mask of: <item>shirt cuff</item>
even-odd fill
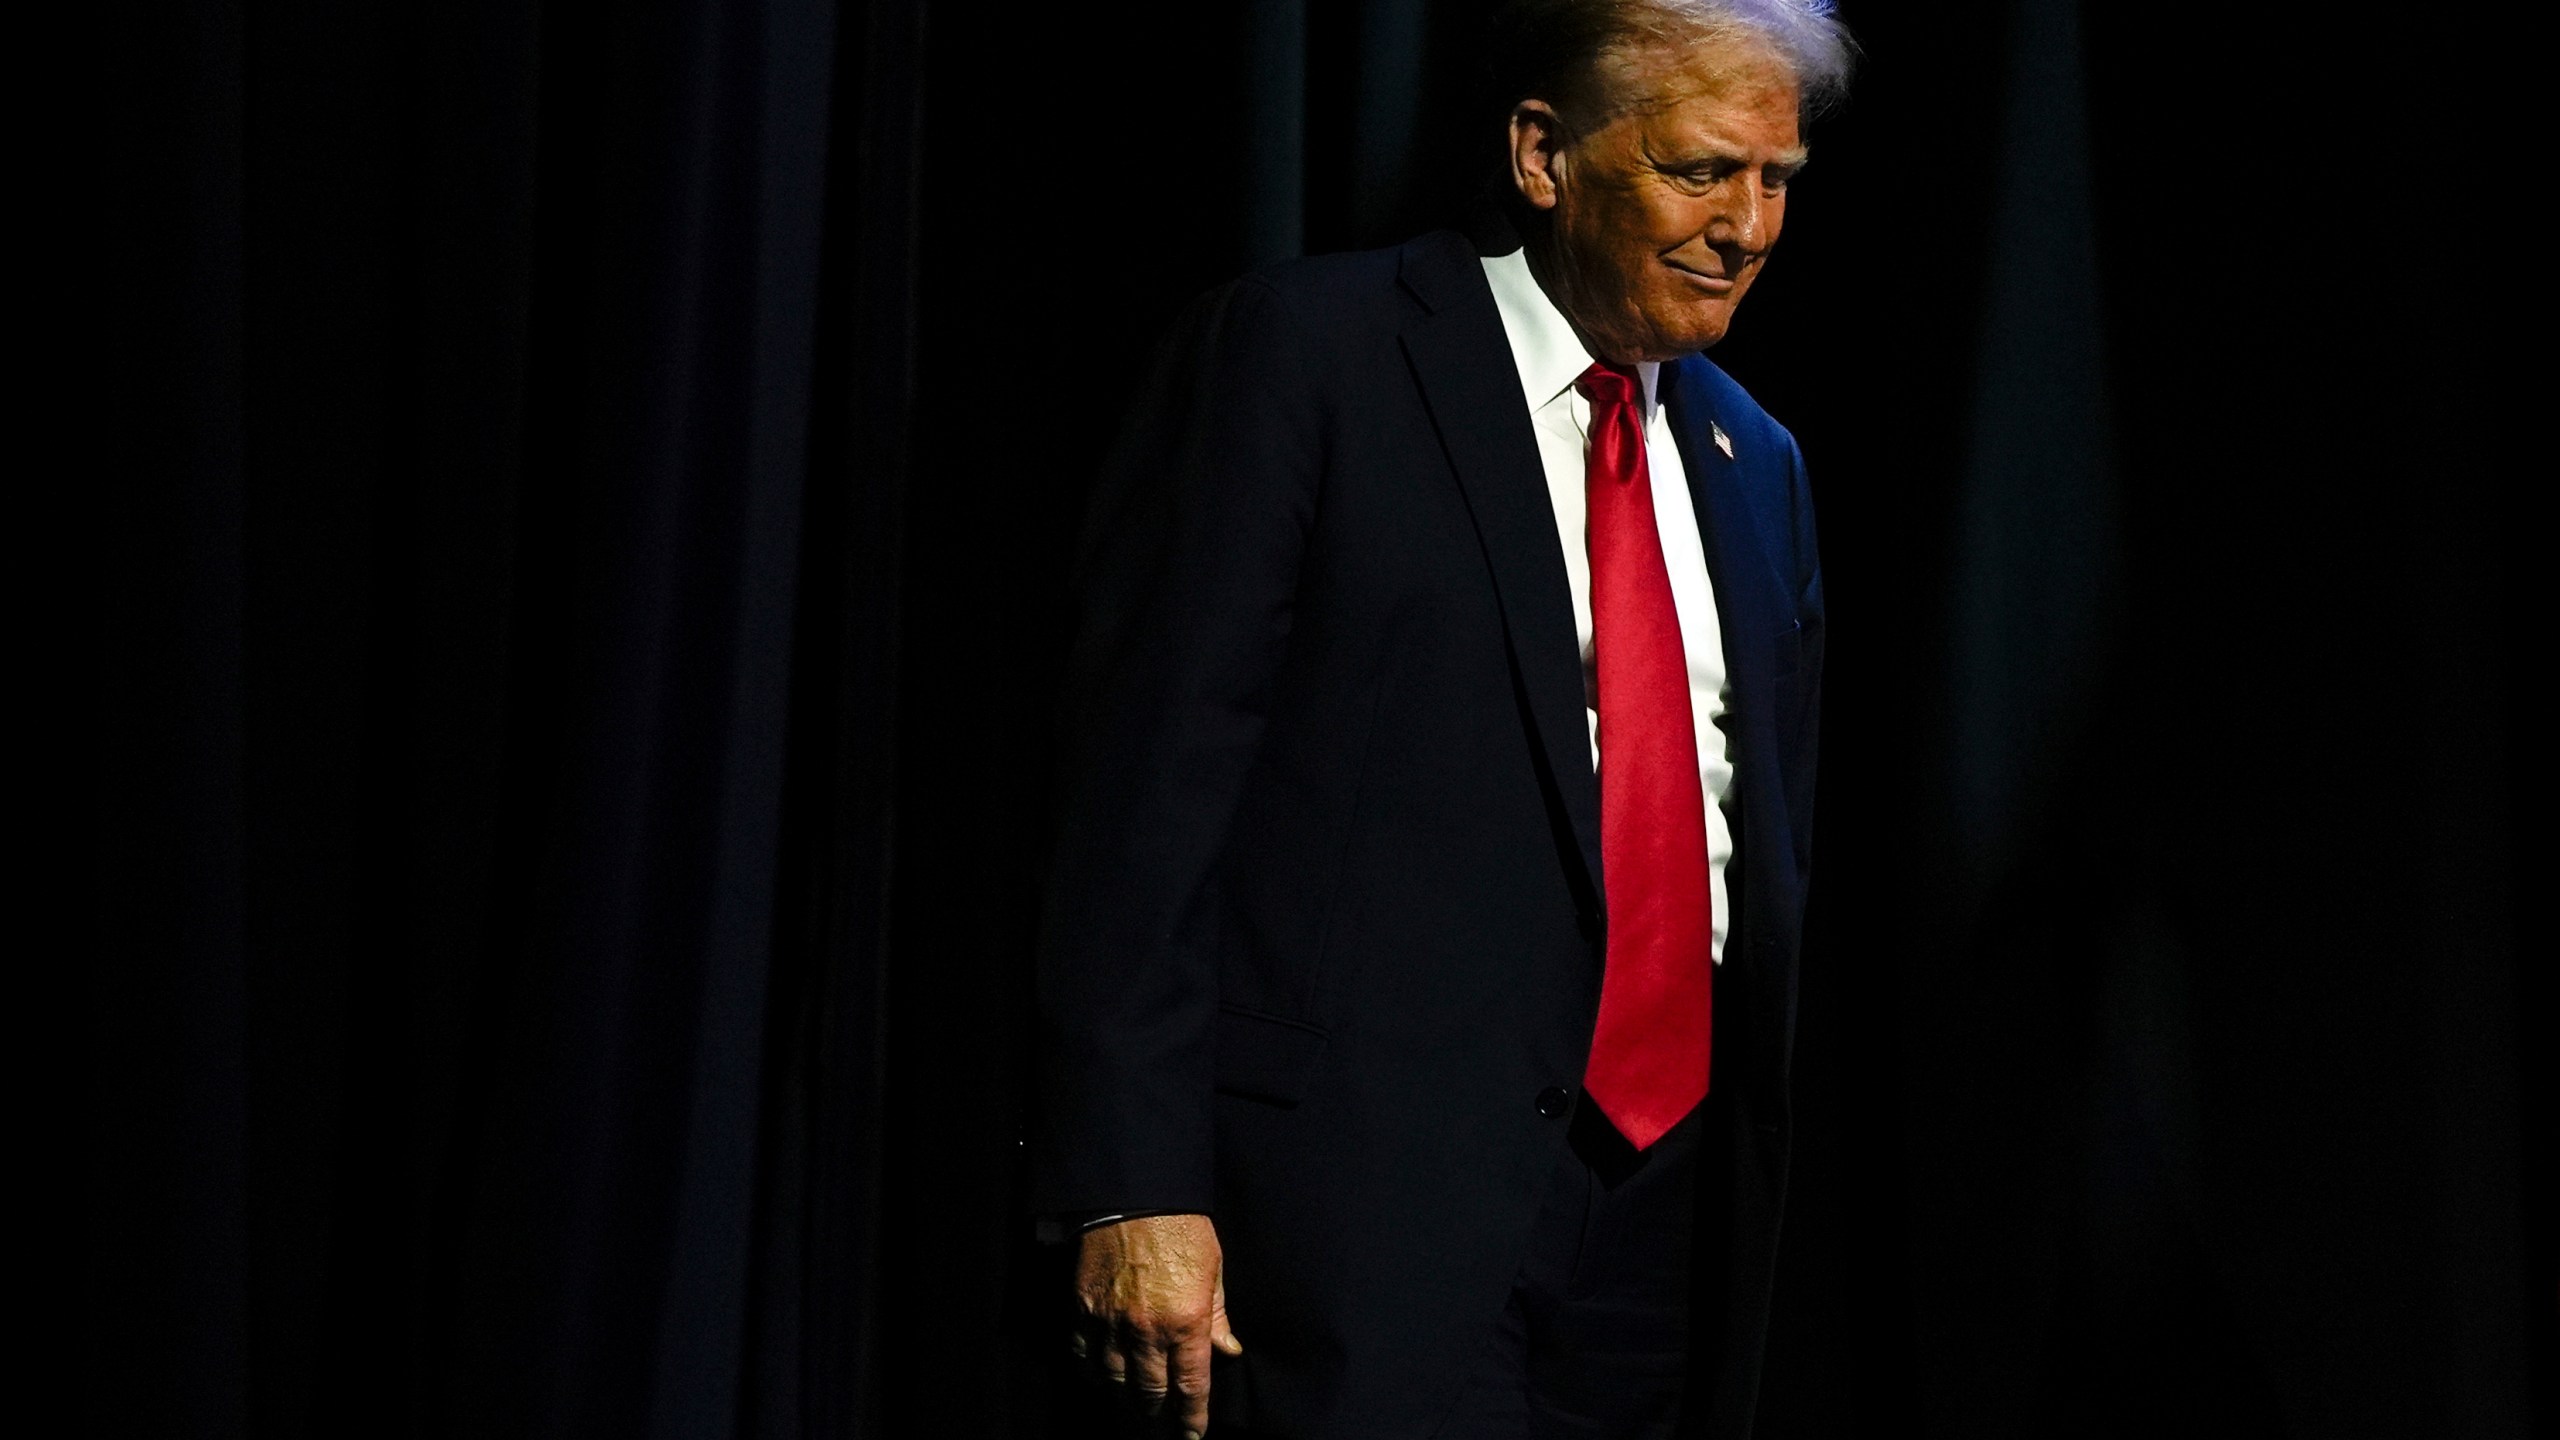
[[[1063,1243],[1095,1228],[1128,1220],[1189,1212],[1165,1210],[1132,1210],[1095,1214],[1035,1217],[1035,1239],[1042,1244]]]

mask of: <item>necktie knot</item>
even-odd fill
[[[1591,407],[1587,457],[1588,475],[1596,483],[1602,476],[1622,484],[1631,483],[1644,464],[1644,416],[1640,405],[1641,383],[1632,369],[1603,363],[1591,365],[1574,383]]]
[[[1634,407],[1641,392],[1640,382],[1633,369],[1597,362],[1585,371],[1575,382],[1576,387],[1596,410],[1609,410]]]

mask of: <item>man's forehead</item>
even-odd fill
[[[1620,77],[1604,126],[1634,126],[1648,151],[1698,151],[1702,154],[1750,154],[1782,164],[1803,164],[1806,146],[1797,127],[1802,97],[1793,72],[1757,46],[1702,44],[1678,51],[1655,43],[1656,59],[1645,69]]]
[[[1756,105],[1730,93],[1693,92],[1641,110],[1624,113],[1637,129],[1639,146],[1657,159],[1726,156],[1756,160],[1779,166],[1801,167],[1810,155],[1798,129],[1792,92],[1768,105]]]

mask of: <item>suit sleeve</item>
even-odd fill
[[[1079,622],[1064,698],[1059,816],[1046,877],[1035,979],[1039,1080],[1034,1096],[1032,1208],[1040,1214],[1214,1210],[1213,1101],[1216,1003],[1216,866],[1273,702],[1323,466],[1321,412],[1297,330],[1281,297],[1250,279],[1207,296],[1175,327],[1108,461],[1078,569]]]

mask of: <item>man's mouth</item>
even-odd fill
[[[1706,274],[1669,262],[1668,267],[1710,295],[1722,295],[1730,293],[1735,285],[1734,279],[1728,276]]]

